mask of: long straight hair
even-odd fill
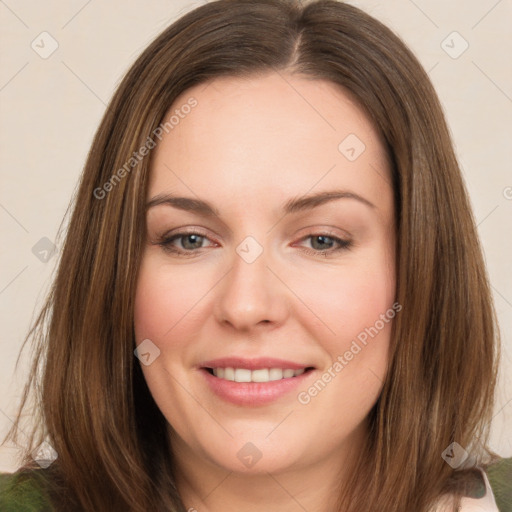
[[[77,192],[55,280],[47,302],[26,339],[36,340],[34,362],[10,439],[16,440],[23,412],[34,399],[34,424],[23,462],[30,467],[32,450],[47,438],[59,456],[47,470],[56,510],[186,511],[175,486],[176,469],[167,437],[167,423],[151,396],[136,358],[133,317],[135,287],[145,238],[145,200],[151,156],[131,160],[159,126],[176,98],[190,87],[221,77],[256,77],[271,73],[287,73],[337,84],[356,98],[384,139],[392,169],[397,215],[396,300],[404,307],[394,320],[388,372],[380,397],[368,416],[368,441],[347,481],[339,486],[339,511],[426,511],[445,492],[462,493],[456,484],[465,471],[455,471],[440,455],[454,441],[472,453],[472,465],[484,465],[490,452],[486,449],[493,406],[498,356],[498,330],[487,275],[469,202],[440,103],[425,71],[403,42],[385,26],[358,8],[333,0],[303,2],[288,0],[217,0],[195,9],[174,22],[146,48],[125,76],[109,104],[92,143]]]

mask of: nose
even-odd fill
[[[284,322],[289,312],[289,299],[286,287],[274,268],[269,268],[269,263],[265,249],[254,261],[245,258],[234,252],[231,268],[218,285],[217,294],[215,301],[215,315],[220,323],[229,324],[237,330],[250,330],[257,326],[268,324],[275,326]]]

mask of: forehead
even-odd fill
[[[207,198],[225,205],[231,200],[257,205],[264,196],[267,202],[282,201],[291,196],[333,188],[347,187],[377,203],[389,195],[391,179],[387,156],[377,130],[349,93],[331,82],[286,74],[271,73],[248,78],[222,77],[186,90],[176,99],[164,119],[181,112],[179,122],[158,143],[153,155],[148,197],[163,193],[185,193]],[[192,97],[198,102],[193,109],[181,109]]]

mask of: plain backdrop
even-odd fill
[[[10,426],[27,372],[28,353],[14,373],[14,366],[25,335],[49,287],[60,247],[51,252],[57,232],[76,185],[95,131],[109,100],[123,75],[146,46],[165,28],[181,15],[204,3],[200,0],[57,0],[41,2],[26,0],[0,0],[0,118],[1,183],[0,192],[1,257],[0,276],[0,435],[4,435]],[[443,104],[467,185],[485,254],[503,339],[503,354],[497,403],[493,420],[491,447],[503,456],[512,456],[512,281],[510,276],[512,256],[512,66],[511,0],[432,0],[362,0],[351,2],[387,24],[409,45],[429,73]],[[0,449],[0,471],[11,471],[17,468],[14,448],[7,446]]]

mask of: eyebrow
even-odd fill
[[[351,199],[356,200],[372,209],[376,209],[375,205],[363,197],[353,192],[341,190],[331,190],[317,193],[288,200],[283,207],[283,214],[290,214],[315,208],[332,201],[340,199]],[[220,212],[208,202],[198,199],[183,197],[173,196],[169,194],[159,194],[151,199],[146,205],[146,210],[159,205],[168,205],[182,210],[196,213],[208,217],[220,216]]]

